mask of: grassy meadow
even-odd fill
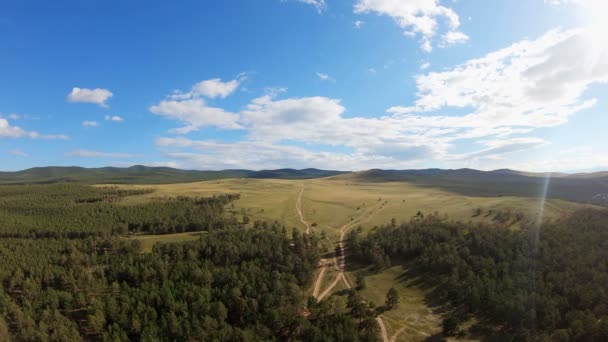
[[[407,182],[380,182],[368,183],[336,178],[309,180],[243,179],[230,179],[178,184],[140,185],[119,185],[125,189],[150,189],[154,191],[139,195],[126,197],[123,201],[126,205],[176,196],[208,196],[229,193],[238,193],[242,197],[227,211],[240,218],[245,214],[253,220],[279,221],[289,227],[297,227],[304,231],[307,226],[300,221],[296,206],[301,193],[302,213],[306,221],[312,225],[312,231],[324,235],[326,251],[331,252],[339,239],[341,229],[347,232],[360,226],[365,233],[376,226],[386,224],[394,218],[397,222],[408,221],[418,213],[446,215],[450,219],[467,222],[492,222],[502,227],[516,229],[522,222],[533,220],[537,217],[541,202],[539,198],[504,196],[494,197],[464,195],[426,186],[422,187]],[[363,297],[379,306],[384,304],[385,295],[390,287],[395,287],[400,294],[401,302],[395,309],[381,314],[390,340],[395,341],[422,341],[441,332],[441,314],[435,312],[428,304],[425,297],[429,290],[419,286],[415,280],[407,277],[407,269],[402,265],[393,265],[393,267],[366,277],[367,288],[361,292]],[[546,200],[544,207],[544,220],[554,220],[586,205],[559,200]],[[196,234],[186,233],[157,236],[136,236],[144,245],[144,250],[149,251],[155,243],[186,241],[199,238]],[[319,293],[324,292],[334,281],[340,273],[329,253],[325,261],[330,264],[324,274]],[[347,264],[346,278],[354,285],[356,267]],[[496,215],[501,212],[514,214],[501,224],[497,222]],[[342,280],[328,294],[338,294],[346,288]],[[307,295],[313,294],[314,281]]]
[[[150,189],[154,191],[142,195],[126,197],[124,204],[134,204],[155,199],[180,196],[209,196],[230,193],[238,193],[242,196],[229,211],[240,216],[244,213],[252,219],[272,221],[276,220],[290,227],[306,228],[299,218],[296,208],[298,197],[303,187],[302,208],[305,219],[313,225],[313,231],[324,232],[330,237],[339,235],[340,228],[355,219],[361,218],[355,226],[361,225],[365,231],[377,225],[385,224],[394,218],[399,222],[409,220],[419,211],[426,215],[436,212],[453,220],[479,222],[492,222],[498,212],[518,213],[529,219],[533,219],[538,214],[541,202],[538,198],[505,196],[499,197],[466,196],[428,187],[420,187],[404,182],[362,183],[327,178],[311,180],[241,179],[230,179],[178,184],[144,185],[118,185],[124,189]],[[544,219],[551,220],[574,211],[584,205],[560,200],[548,200],[544,207]],[[517,226],[517,222],[513,222],[512,226]]]
[[[140,241],[141,245],[141,249],[142,253],[151,253],[153,246],[157,243],[171,243],[184,242],[198,240],[202,234],[204,234],[207,232],[186,232],[184,233],[167,234],[159,235],[136,235],[128,238],[130,239]]]

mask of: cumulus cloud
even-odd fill
[[[422,50],[429,52],[432,50],[432,42],[441,31],[446,31],[441,35],[440,44],[443,46],[465,42],[469,39],[467,35],[459,31],[460,22],[458,14],[450,8],[440,5],[438,0],[422,0],[406,1],[384,0],[358,0],[354,8],[354,13],[373,13],[391,17],[403,30],[404,35],[412,37],[420,37],[420,45]]]
[[[417,77],[418,98],[412,107],[391,107],[389,113],[406,115],[414,125],[433,127],[453,127],[477,129],[518,128],[532,128],[556,126],[567,122],[569,116],[594,105],[597,100],[583,97],[585,90],[594,83],[603,83],[608,81],[608,54],[605,48],[584,30],[572,30],[568,31],[552,30],[536,40],[525,40],[477,59],[471,60],[448,71],[434,72]],[[417,116],[412,113],[437,111],[446,108],[473,108],[472,112],[463,116]]]
[[[92,103],[100,105],[101,107],[108,108],[106,102],[109,98],[113,96],[112,92],[106,89],[97,88],[93,89],[82,88],[74,87],[71,92],[67,97],[68,102]]]
[[[103,117],[106,121],[119,122],[123,122],[124,120],[125,119],[119,116],[113,115],[115,116],[107,115]]]
[[[553,30],[535,40],[525,40],[444,71],[422,74],[417,77],[417,98],[411,106],[391,107],[382,117],[350,116],[340,100],[319,96],[282,98],[283,91],[273,91],[252,100],[238,112],[228,112],[222,109],[207,106],[204,101],[189,103],[185,100],[174,104],[176,108],[153,107],[153,111],[187,124],[173,133],[184,133],[208,125],[228,129],[240,129],[246,132],[245,140],[237,142],[224,142],[163,137],[156,142],[169,159],[177,160],[181,165],[198,168],[261,167],[305,166],[332,167],[340,169],[361,169],[370,167],[405,168],[431,161],[448,165],[470,161],[500,160],[503,156],[543,147],[550,142],[531,136],[535,129],[565,124],[570,116],[594,105],[595,100],[584,96],[585,90],[594,84],[608,81],[608,67],[606,49],[583,30]],[[453,148],[466,139],[483,147],[469,152],[452,153]],[[449,116],[442,111],[452,111]]]
[[[364,21],[358,20],[357,19],[354,23],[355,28],[359,29],[364,26]]]
[[[185,93],[178,90],[176,92],[168,97],[173,100],[185,100],[203,97],[212,99],[217,98],[225,98],[234,93],[246,78],[245,74],[242,74],[236,79],[225,82],[218,78],[211,79],[202,81],[195,84],[190,91]]]
[[[315,167],[329,169],[361,169],[363,165],[374,165],[378,167],[409,167],[413,165],[407,161],[397,161],[391,158],[379,156],[368,156],[357,153],[319,152],[314,152],[302,147],[281,145],[257,141],[244,141],[232,143],[225,143],[213,141],[193,140],[182,138],[159,138],[156,143],[160,148],[164,149],[166,157],[176,160],[179,167],[199,169],[219,169],[242,168],[255,169],[284,167],[288,165],[295,168]],[[183,148],[191,149],[185,152]]]
[[[114,153],[102,152],[84,149],[77,149],[79,150],[74,150],[66,153],[66,156],[74,157],[93,158],[130,158],[139,157],[142,155],[123,153]]]
[[[82,126],[87,127],[96,127],[100,124],[98,122],[94,121],[83,121],[82,124]]]
[[[205,126],[214,126],[227,129],[235,129],[240,128],[238,122],[238,115],[224,110],[224,109],[208,106],[203,99],[173,100],[163,100],[158,104],[149,108],[152,113],[182,122],[185,126],[175,129],[174,132],[180,134],[185,134],[199,129]]]
[[[238,115],[217,107],[209,106],[204,98],[224,98],[235,92],[245,78],[245,74],[241,74],[237,79],[226,82],[216,79],[205,80],[195,84],[189,92],[176,91],[166,99],[148,108],[152,113],[182,122],[184,126],[179,128],[173,129],[172,132],[178,134],[186,134],[206,126],[214,126],[226,129],[237,129],[242,127],[238,124]]]
[[[217,79],[213,79],[200,82],[194,86],[193,91],[197,94],[211,98],[215,98],[217,97],[224,98],[228,96],[233,93],[237,89],[240,84],[241,80],[233,80],[226,82],[222,82],[221,79],[215,78]]]
[[[0,118],[0,138],[27,138],[36,139],[59,140],[66,140],[69,138],[65,135],[44,135],[34,131],[27,131],[17,126],[12,126],[6,119]]]

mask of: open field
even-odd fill
[[[399,293],[401,303],[392,310],[385,311],[382,316],[387,332],[389,340],[400,341],[422,341],[440,332],[441,330],[441,317],[433,312],[434,311],[425,304],[425,296],[428,291],[415,286],[415,281],[404,278],[406,271],[401,265],[397,265],[385,270],[380,273],[366,276],[366,288],[361,291],[362,296],[368,300],[373,302],[378,306],[383,306],[386,294],[389,289],[393,286]],[[354,277],[351,273],[346,275],[354,281]]]
[[[241,195],[240,200],[236,201],[234,209],[228,211],[241,214],[244,209],[247,215],[254,219],[270,221],[277,220],[290,227],[305,227],[300,221],[295,209],[298,195],[302,185],[301,181],[254,179],[228,179],[191,183],[152,185],[120,185],[119,187],[125,189],[139,189],[143,188],[155,190],[143,196],[131,196],[122,203],[129,204],[135,204],[159,198],[182,196],[196,196],[205,197],[229,193],[237,193]]]
[[[337,237],[341,226],[362,215],[366,216],[357,224],[368,230],[377,225],[386,224],[394,217],[398,222],[410,220],[419,210],[426,215],[435,212],[455,220],[478,222],[492,222],[497,212],[520,213],[530,220],[539,213],[541,201],[537,198],[505,196],[499,197],[466,196],[428,187],[419,187],[405,182],[363,183],[326,178],[311,180],[239,179],[231,179],[179,184],[151,185],[120,185],[121,188],[134,189],[146,188],[155,190],[150,193],[126,198],[125,203],[138,203],[156,198],[183,196],[208,196],[229,193],[239,193],[241,198],[230,211],[239,215],[244,213],[253,219],[272,221],[277,220],[289,227],[298,227],[305,231],[307,227],[301,222],[296,208],[299,194],[302,189],[302,212],[314,233],[324,231],[329,237]],[[559,200],[548,200],[544,207],[544,219],[554,219],[572,212],[585,205]],[[479,208],[482,214],[475,216],[475,212]]]
[[[227,211],[239,217],[245,214],[252,219],[278,221],[289,227],[297,227],[304,231],[308,230],[325,236],[323,242],[328,252],[339,246],[340,236],[360,227],[365,231],[370,231],[375,226],[386,224],[394,218],[397,222],[411,220],[419,211],[426,215],[436,212],[453,220],[477,222],[497,222],[496,213],[511,213],[510,218],[501,224],[506,228],[517,228],[521,222],[535,219],[541,209],[541,200],[537,198],[508,196],[488,197],[483,194],[471,196],[404,182],[362,182],[332,178],[308,180],[242,179],[230,179],[180,184],[152,185],[121,185],[120,188],[135,189],[145,188],[155,190],[149,193],[128,197],[123,201],[126,205],[140,203],[160,198],[180,196],[209,196],[230,193],[239,193],[242,197]],[[400,264],[366,278],[367,287],[361,294],[366,301],[372,301],[379,306],[383,305],[386,293],[390,287],[395,287],[400,294],[401,304],[393,310],[383,313],[380,319],[386,330],[386,341],[422,341],[441,332],[441,316],[426,304],[425,297],[429,290],[418,287],[415,280],[404,277],[407,270]],[[314,295],[321,301],[349,287],[346,283],[354,284],[354,268],[347,266],[344,274],[339,259],[328,255],[322,262],[328,266],[319,269],[307,295]],[[544,204],[544,220],[557,219],[587,205],[559,200],[547,200]],[[144,242],[146,248],[151,249],[154,243],[196,240],[197,235],[185,233],[151,237],[147,236],[136,237]]]
[[[133,240],[137,240],[141,242],[141,249],[143,253],[148,253],[152,251],[153,246],[157,243],[169,243],[184,242],[198,240],[202,234],[206,232],[186,232],[184,233],[167,234],[159,235],[136,235],[128,238]]]

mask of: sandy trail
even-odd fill
[[[411,326],[407,325],[405,325],[398,329],[390,339],[390,342],[394,342],[400,334],[406,331],[410,331],[416,334],[422,335],[423,336],[427,338],[432,336],[431,335],[425,332],[416,329]],[[403,323],[398,320],[390,318],[384,318],[391,321],[392,321],[397,324],[402,325]]]
[[[376,319],[380,327],[381,333],[382,338],[384,342],[389,342],[388,335],[383,321],[381,317],[379,315]]]
[[[313,293],[313,297],[317,298],[319,300],[323,297],[319,297],[320,285],[321,285],[324,274],[327,269],[327,265],[324,264],[322,267],[321,272],[320,272],[316,281],[315,286]]]
[[[296,209],[298,213],[300,221],[306,226],[306,234],[309,234],[310,232],[311,227],[309,223],[305,220],[302,211],[302,195],[304,191],[304,187],[303,186],[299,194],[298,199],[296,206]]]
[[[335,279],[329,287],[319,295],[320,287],[327,268],[326,260],[322,259],[321,261],[323,264],[322,269],[317,278],[313,292],[313,296],[319,301],[329,294],[332,289],[342,280],[348,289],[352,288],[344,273],[346,262],[344,247],[344,238],[347,232],[354,226],[370,219],[383,208],[383,204],[380,203],[370,209],[365,211],[357,218],[344,225],[339,229],[340,235],[338,243],[340,254],[336,261],[336,266],[339,272]],[[296,207],[300,220],[307,228],[306,233],[310,233],[311,226],[304,218],[302,211],[302,195],[304,191],[304,187],[303,186],[298,196]],[[382,337],[384,342],[389,342],[388,335],[381,316],[377,316],[376,319],[380,327]],[[393,342],[396,338],[399,332],[390,340]]]

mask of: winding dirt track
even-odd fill
[[[306,234],[309,234],[310,232],[311,227],[309,223],[305,220],[302,211],[302,195],[304,191],[304,187],[303,186],[299,194],[298,199],[296,206],[296,209],[298,213],[300,220],[306,227]]]
[[[327,268],[328,267],[324,264],[322,267],[321,272],[320,272],[315,284],[315,287],[313,293],[313,297],[318,298],[316,299],[320,299],[323,298],[319,296],[320,285],[321,285],[324,274]]]
[[[319,295],[318,294],[324,276],[327,269],[327,264],[325,259],[321,260],[322,264],[322,268],[315,283],[315,287],[313,291],[313,295],[319,302],[342,280],[348,289],[352,288],[344,273],[346,261],[344,246],[344,236],[351,228],[358,224],[370,219],[382,209],[383,204],[378,204],[370,209],[364,212],[357,218],[344,225],[340,229],[340,235],[338,243],[340,254],[336,261],[335,265],[339,272],[335,279],[329,287]],[[304,191],[304,187],[303,186],[298,196],[296,207],[300,220],[307,228],[306,233],[310,233],[311,226],[304,218],[302,211],[302,195]],[[380,327],[383,342],[389,342],[388,335],[383,320],[381,316],[377,316],[376,319]],[[394,341],[398,334],[395,334],[391,340]]]
[[[381,335],[383,339],[384,342],[389,342],[387,331],[385,327],[384,323],[381,317],[377,315],[376,319],[380,327],[381,331]]]

